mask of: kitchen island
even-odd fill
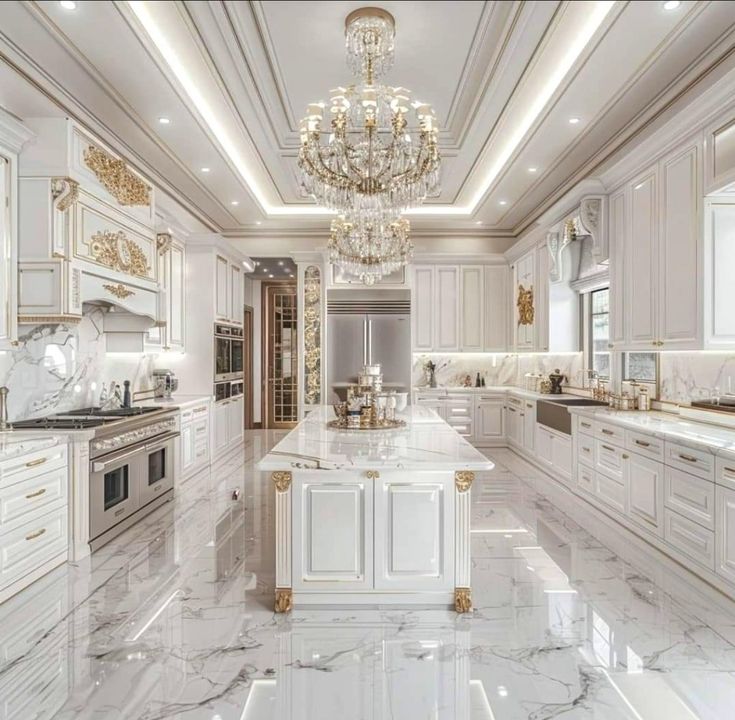
[[[276,491],[276,612],[289,612],[293,606],[332,605],[400,605],[453,606],[459,613],[471,610],[470,553],[470,488],[477,472],[495,467],[431,409],[412,406],[400,415],[407,427],[394,430],[336,430],[326,425],[334,416],[331,406],[317,407],[261,460],[257,469],[269,472]]]

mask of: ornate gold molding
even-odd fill
[[[274,609],[276,613],[287,613],[291,611],[293,606],[292,595],[292,589],[288,588],[276,588],[275,593],[275,604]]]
[[[372,479],[375,480],[380,478],[380,473],[377,471],[373,470],[369,470],[365,472],[368,479]]]
[[[534,292],[532,286],[525,290],[523,285],[519,284],[518,289],[517,305],[518,315],[518,325],[532,325],[534,321]]]
[[[65,177],[55,177],[51,179],[51,192],[53,201],[56,203],[56,209],[62,212],[67,210],[78,200],[79,190],[79,183],[71,178]]]
[[[290,488],[292,480],[292,473],[289,471],[276,471],[271,473],[271,478],[278,492],[286,492]]]
[[[304,275],[304,391],[304,403],[308,405],[319,404],[321,396],[321,270],[315,266],[308,266]]]
[[[455,485],[458,492],[465,492],[469,490],[475,478],[475,473],[471,471],[457,471],[455,474]]]
[[[18,324],[31,324],[35,325],[50,324],[77,324],[81,321],[82,317],[73,315],[60,315],[18,315]]]
[[[90,145],[85,149],[83,154],[84,162],[110,194],[123,206],[151,206],[151,187],[131,171],[123,160],[115,158],[100,148]]]
[[[90,247],[93,258],[102,265],[124,273],[147,277],[149,268],[145,254],[139,245],[126,237],[122,230],[115,233],[108,231],[96,232],[91,238]]]
[[[103,288],[105,289],[113,295],[121,299],[123,299],[135,294],[134,291],[128,289],[122,284],[118,283],[117,285],[103,284]]]
[[[159,255],[163,255],[170,249],[172,242],[172,235],[167,232],[161,232],[156,235],[157,250]]]
[[[472,608],[471,593],[471,588],[465,587],[455,588],[454,595],[455,611],[458,613],[466,613],[470,612]]]

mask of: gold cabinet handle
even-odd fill
[[[590,453],[590,448],[588,447],[582,447],[583,452]]]
[[[602,448],[611,452],[615,452],[615,450],[613,447],[606,445],[602,445]]]
[[[36,532],[30,534],[25,537],[25,541],[30,541],[37,538],[41,536],[46,532],[45,528],[42,529]]]
[[[727,467],[724,467],[723,470],[726,474],[727,473],[735,475],[735,469]]]
[[[46,457],[42,457],[35,460],[24,463],[26,467],[32,467],[40,465],[46,462],[48,458]]]
[[[380,477],[380,473],[377,471],[373,470],[369,470],[365,472],[368,479],[373,479],[373,480],[381,478]]]
[[[26,495],[26,499],[30,499],[41,496],[42,495],[46,492],[46,488],[42,488],[37,491]]]
[[[697,458],[693,456],[680,453],[678,454],[679,458],[688,462],[697,462]]]
[[[629,455],[625,454],[623,454],[622,457],[622,459],[626,460],[629,459]]]
[[[614,432],[607,429],[603,429],[600,431],[604,434],[611,436],[615,434]]]
[[[208,412],[208,408],[206,407],[199,407],[201,408],[197,408],[193,411],[196,413]]]
[[[580,425],[583,427],[587,428],[591,428],[591,424],[585,422],[581,422]]]
[[[650,447],[651,443],[644,441],[643,441],[636,439],[635,442],[638,445],[642,447]]]

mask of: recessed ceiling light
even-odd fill
[[[663,9],[667,11],[671,11],[677,9],[681,4],[679,0],[669,0],[663,3]]]
[[[269,271],[267,270],[269,269],[264,267],[263,270],[263,272],[268,273]]]
[[[479,220],[474,224],[481,225],[483,224],[483,221]]]
[[[506,200],[502,200],[498,203],[502,206],[508,205]]]
[[[259,266],[260,265],[260,261],[255,260],[254,262],[255,266]]]
[[[208,167],[202,167],[201,170],[202,173],[208,173],[210,172],[210,168]]]
[[[167,117],[159,117],[158,120],[159,124],[166,125],[170,124],[171,120]]]
[[[289,273],[289,277],[293,278],[294,276],[294,274],[293,273]]]
[[[269,274],[269,278],[274,278],[274,275],[273,274]]]
[[[568,122],[571,124],[577,124],[580,122],[580,118],[576,117],[571,117]]]
[[[261,221],[256,221],[255,224],[257,225],[261,225]]]
[[[535,173],[537,172],[537,168],[535,167],[529,167],[528,170],[529,173]]]
[[[230,202],[232,206],[238,206],[240,201],[234,200]]]
[[[284,262],[282,261],[278,261],[278,265],[281,266],[285,265],[284,264]]]
[[[76,2],[75,2],[71,0],[61,0],[59,4],[63,9],[68,10],[75,10],[77,6]]]

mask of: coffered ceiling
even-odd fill
[[[330,217],[301,192],[297,174],[298,123],[307,103],[328,97],[329,89],[351,80],[344,59],[344,17],[361,2],[100,2],[91,0],[68,12],[57,2],[4,2],[0,7],[0,82],[0,103],[19,117],[48,108],[77,117],[153,177],[171,199],[193,214],[192,227],[226,232],[229,236],[325,235]],[[734,64],[735,2],[684,2],[668,12],[662,2],[431,2],[381,2],[396,18],[396,61],[387,81],[410,88],[417,98],[434,104],[441,127],[442,193],[411,215],[417,233],[506,237],[508,244],[575,183],[605,163],[619,146],[632,144],[673,108],[683,93],[697,94],[721,68]]]

